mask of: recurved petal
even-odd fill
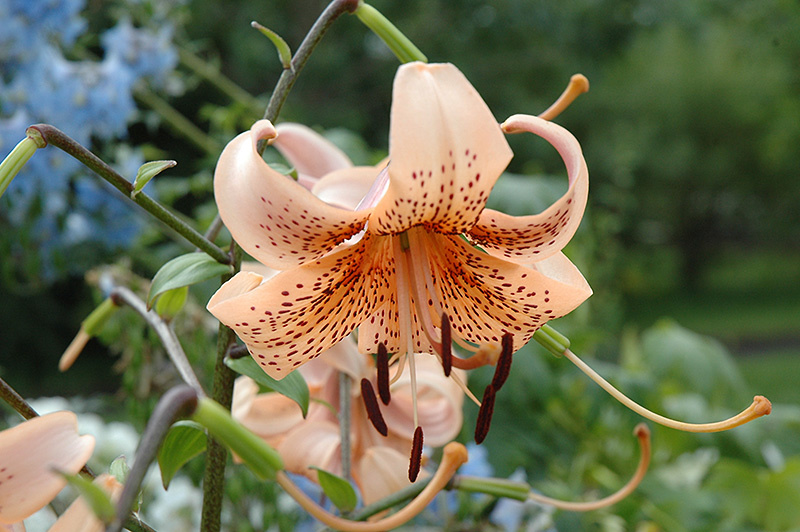
[[[302,364],[314,358],[346,337],[388,298],[388,278],[393,268],[393,259],[386,249],[384,239],[366,235],[359,242],[299,267],[281,273],[261,284],[261,276],[247,272],[238,273],[209,300],[208,310],[227,326],[232,328],[247,345],[252,356],[271,377],[280,379]]]
[[[62,411],[31,419],[0,433],[0,523],[9,524],[23,520],[50,502],[66,484],[66,479],[55,473],[53,469],[75,474],[86,464],[94,448],[94,438],[88,435],[80,436],[77,431],[77,418],[73,412]]]
[[[295,181],[271,169],[259,154],[255,146],[260,139],[273,139],[277,133],[269,121],[260,120],[249,131],[239,135],[226,146],[217,164],[214,180],[215,196],[221,217],[236,241],[255,259],[273,268],[286,269],[315,259],[332,250],[336,245],[357,233],[363,228],[369,212],[354,212],[334,207],[320,200]]]
[[[94,513],[91,508],[82,497],[78,497],[59,518],[49,530],[48,532],[103,532],[105,529],[105,525]],[[123,485],[112,476],[107,474],[99,475],[95,480],[94,484],[100,487],[110,498],[113,503],[117,501],[123,489]]]
[[[331,172],[352,166],[352,162],[346,154],[324,137],[308,127],[297,123],[281,123],[276,126],[278,136],[272,144],[299,173],[316,180]]]
[[[463,422],[462,411],[464,393],[453,379],[444,376],[441,364],[434,356],[427,354],[417,354],[415,359],[417,386],[417,398],[419,422],[423,429],[425,444],[437,447],[452,441],[459,433]],[[390,431],[404,438],[412,440],[415,428],[413,421],[413,400],[411,389],[409,368],[406,364],[406,369],[399,379],[391,386],[391,403],[384,408],[382,413]],[[454,367],[453,371],[466,382],[466,373]]]
[[[591,295],[591,289],[575,266],[560,253],[533,266],[519,265],[482,252],[467,244],[460,237],[426,234],[427,248],[431,263],[435,290],[450,320],[453,334],[475,344],[499,343],[504,333],[512,333],[513,349],[517,350],[531,338],[534,332],[548,321],[562,316],[570,312]]]
[[[392,494],[410,485],[408,478],[408,467],[409,457],[392,448],[381,446],[374,446],[367,449],[357,462],[353,472],[355,480],[359,487],[365,505],[368,505]]]
[[[263,439],[272,446],[276,446],[289,431],[303,422],[302,413],[296,402],[278,393],[258,393],[258,384],[246,377],[238,377],[235,383],[231,411],[234,418]]]
[[[440,233],[462,233],[473,226],[484,206],[493,185],[512,157],[511,151],[497,122],[480,96],[460,71],[452,64],[427,64],[416,62],[401,66],[395,78],[391,116],[390,139],[389,189],[377,206],[368,228],[382,234],[397,233],[416,225],[424,225]]]
[[[514,217],[486,208],[481,214],[477,224],[468,234],[471,240],[480,245],[490,254],[523,264],[533,262],[552,255],[561,250],[573,236],[581,220],[586,205],[588,193],[588,170],[579,143],[572,134],[561,126],[534,116],[516,115],[509,118],[502,126],[507,133],[531,132],[545,139],[555,147],[564,161],[568,173],[569,185],[567,192],[545,211],[537,215]]]
[[[313,185],[312,191],[315,196],[329,204],[343,209],[356,210],[362,200],[370,190],[381,172],[380,168],[372,167],[353,167],[329,173]]]
[[[285,469],[291,472],[304,475],[317,482],[316,470],[309,469],[313,466],[341,476],[341,457],[339,429],[336,424],[328,421],[308,421],[290,432],[277,449],[283,460]]]

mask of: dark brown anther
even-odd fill
[[[421,468],[423,445],[423,432],[421,427],[417,426],[414,432],[408,475],[410,482],[415,482],[417,478]]]
[[[477,418],[475,434],[475,441],[478,445],[484,440],[488,433],[494,408],[495,396],[496,391],[491,383],[485,390]]]
[[[362,397],[368,417],[377,431],[383,436],[387,436],[388,430],[382,415],[380,409],[372,384],[368,379],[362,377],[361,384],[361,389]]]
[[[441,323],[441,352],[442,364],[445,376],[448,378],[451,372],[453,355],[452,357],[452,342],[451,329],[449,319],[446,314],[442,314]]]
[[[389,363],[389,358],[386,347],[382,342],[378,346],[378,350],[376,359],[377,373],[377,386],[379,395],[384,405],[388,405],[390,401]]]
[[[492,382],[491,384],[495,392],[499,391],[502,386],[506,381],[509,375],[513,356],[513,336],[509,333],[507,333],[502,336],[501,345],[501,352],[496,367]]]

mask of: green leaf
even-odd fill
[[[195,422],[184,420],[177,422],[170,428],[158,453],[158,462],[164,488],[167,489],[172,479],[179,469],[190,460],[206,450],[206,434],[202,426]]]
[[[283,38],[273,31],[254,21],[250,23],[252,27],[258,30],[264,35],[269,38],[276,48],[279,55],[279,58],[284,69],[289,69],[291,66],[292,53],[290,48]]]
[[[262,387],[281,394],[295,401],[300,407],[304,418],[307,415],[310,397],[308,386],[300,373],[296,371],[289,374],[280,381],[274,379],[267,375],[249,355],[241,358],[233,359],[229,357],[225,359],[225,364],[234,371],[251,378]]]
[[[151,306],[157,297],[166,291],[190,285],[231,272],[231,267],[220,263],[204,253],[189,253],[170,260],[160,268],[153,279],[148,296],[148,306]]]
[[[125,456],[120,456],[113,460],[109,467],[109,474],[116,478],[119,483],[124,484],[130,471],[130,467],[127,463]]]
[[[159,160],[148,162],[139,167],[136,177],[133,184],[133,190],[131,194],[132,197],[136,196],[151,179],[166,169],[173,167],[178,163],[173,160]]]
[[[357,502],[357,496],[353,487],[347,480],[343,478],[321,469],[315,466],[311,466],[311,468],[317,470],[319,483],[324,492],[335,506],[342,512],[349,512],[355,509]]]
[[[99,486],[86,477],[79,474],[73,475],[62,472],[58,473],[73,487],[77,490],[83,499],[89,506],[97,517],[108,525],[115,518],[115,506],[106,492]]]
[[[188,292],[188,285],[183,287],[172,289],[161,294],[156,301],[154,308],[159,315],[166,320],[170,320],[178,314],[187,300]]]

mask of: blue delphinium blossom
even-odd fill
[[[75,60],[81,53],[73,48],[88,26],[82,15],[86,0],[0,0],[0,16],[4,22],[0,43],[0,158],[5,157],[24,136],[27,126],[40,122],[51,123],[88,148],[98,139],[106,148],[127,137],[127,126],[138,115],[133,93],[139,83],[147,83],[155,87],[162,86],[177,64],[177,53],[172,42],[173,29],[167,22],[157,31],[135,27],[129,19],[123,19],[101,35],[102,58]],[[59,272],[53,262],[57,254],[63,255],[72,247],[89,243],[112,249],[128,245],[135,236],[139,223],[137,213],[79,163],[58,149],[51,148],[38,151],[16,178],[0,201],[0,225],[11,225],[17,230],[24,226],[31,249],[38,249],[43,271],[29,273],[54,278]],[[108,161],[131,180],[143,158],[134,150],[115,150],[125,155],[124,160]],[[4,230],[0,239],[12,239],[15,231]]]

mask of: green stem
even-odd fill
[[[509,498],[521,501],[526,501],[530,492],[530,487],[527,483],[512,481],[507,479],[491,478],[458,475],[453,478],[451,485],[452,489],[472,493],[482,493],[498,497],[502,497]]]
[[[0,397],[26,420],[36,417],[39,415],[7,382],[0,377]]]
[[[61,131],[53,126],[46,124],[37,124],[28,128],[28,132],[35,131],[47,142],[67,153],[82,163],[119,190],[122,194],[131,199],[148,212],[171,228],[193,245],[200,249],[219,262],[225,264],[230,264],[230,256],[212,242],[211,242],[181,219],[145,193],[141,192],[132,197],[133,185],[90,151]]]
[[[406,63],[414,61],[427,62],[427,58],[405,35],[374,7],[362,2],[356,10],[355,13],[359,20],[383,40],[383,41],[395,55],[401,63]]]
[[[344,372],[339,372],[339,415],[341,453],[342,475],[347,480],[351,480],[351,445],[350,436],[351,414],[351,377]]]
[[[159,115],[170,128],[178,134],[184,137],[201,149],[211,155],[216,156],[220,153],[223,147],[214,139],[207,134],[174,108],[165,100],[149,89],[143,86],[136,87],[134,95],[140,102],[149,107]]]
[[[227,459],[227,448],[209,433],[207,440],[206,464],[203,483],[203,503],[200,532],[219,532],[221,525],[221,515],[224,492],[224,476]],[[212,399],[229,411],[232,401],[233,386],[236,375],[224,362],[225,357],[235,340],[235,334],[231,329],[220,323],[217,341],[217,349],[212,390]],[[234,273],[239,271],[242,257],[242,250],[232,239],[231,244]],[[221,280],[222,284],[230,279],[233,275],[224,275]]]
[[[249,93],[240,87],[227,77],[220,72],[219,68],[202,59],[195,54],[183,48],[179,48],[179,58],[182,64],[194,72],[208,81],[223,93],[233,100],[233,101],[257,112],[263,105]]]
[[[358,7],[358,0],[333,0],[326,8],[311,28],[292,58],[290,68],[284,69],[273,92],[264,114],[263,118],[272,121],[276,119],[286,99],[300,72],[305,65],[311,54],[327,30],[337,18],[346,12],[354,13]],[[259,144],[260,152],[264,149]]]

